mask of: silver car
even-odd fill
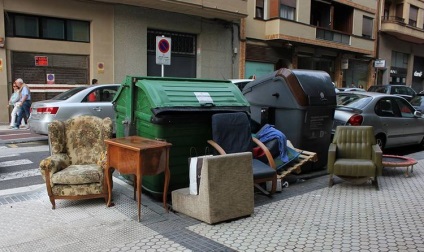
[[[111,101],[121,84],[102,84],[100,85],[96,85],[77,87],[60,94],[51,99],[32,103],[30,117],[28,123],[31,131],[34,133],[48,135],[48,124],[54,120],[64,121],[70,118],[81,115],[93,115],[102,118],[109,117],[115,122],[115,112]]]
[[[344,125],[368,125],[373,126],[377,142],[382,149],[385,148],[418,144],[424,145],[424,118],[422,118],[421,112],[416,110],[409,102],[402,97],[388,94],[369,92],[340,92],[336,94],[337,98],[337,107],[335,111],[332,132],[334,133],[337,126]]]

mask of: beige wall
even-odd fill
[[[147,35],[147,29],[153,29],[195,34],[197,35],[197,78],[211,78],[215,79],[232,78],[238,78],[238,68],[236,64],[232,64],[232,58],[233,47],[239,47],[237,34],[234,37],[235,42],[232,46],[231,27],[223,23],[192,16],[149,9],[125,6],[117,6],[115,10],[115,42],[114,46],[115,62],[115,83],[121,83],[127,75],[133,75],[140,76],[147,75],[147,43],[146,39]]]
[[[15,38],[6,38],[6,47],[0,50],[0,57],[3,58],[3,69],[0,73],[0,107],[6,107],[9,94],[5,83],[13,81],[10,70],[10,52],[15,51],[49,53],[58,53],[71,54],[88,55],[90,59],[90,78],[98,78],[100,83],[112,83],[114,75],[113,36],[113,19],[114,13],[112,5],[100,4],[96,4],[78,1],[54,0],[39,0],[35,1],[31,0],[0,0],[0,36],[5,37],[4,30],[4,11],[17,12],[21,13],[82,20],[91,21],[90,43],[82,43],[35,39]],[[9,118],[8,111],[4,110],[0,110],[0,122],[8,122]],[[103,73],[98,73],[97,66],[98,61],[104,63],[105,67]]]
[[[410,85],[412,82],[413,66],[413,62],[414,56],[424,57],[424,48],[422,45],[414,44],[402,41],[389,36],[380,37],[379,55],[381,59],[386,59],[386,65],[387,69],[383,77],[383,84],[389,83],[390,69],[391,64],[392,66],[391,59],[392,51],[395,51],[407,54],[409,54],[408,69],[406,81],[406,84]]]

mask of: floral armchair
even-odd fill
[[[51,155],[40,162],[40,168],[42,176],[46,183],[48,195],[52,204],[52,208],[55,209],[55,199],[77,199],[104,198],[107,202],[108,196],[105,172],[106,164],[106,147],[104,141],[106,139],[110,139],[112,135],[112,120],[109,118],[102,119],[94,116],[79,116],[69,119],[65,122],[57,121],[53,121],[49,126],[49,138],[51,151]]]

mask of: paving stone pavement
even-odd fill
[[[421,211],[424,207],[424,160],[420,160],[414,168],[414,173],[408,178],[404,177],[404,168],[385,168],[383,176],[379,177],[380,191],[376,190],[371,184],[353,185],[336,178],[336,183],[332,188],[328,188],[328,176],[322,176],[293,184],[271,198],[259,194],[255,194],[255,211],[251,217],[235,220],[214,225],[208,225],[179,213],[165,212],[159,201],[143,194],[142,199],[142,221],[137,223],[137,212],[136,203],[132,198],[132,187],[115,179],[113,195],[114,207],[107,208],[103,200],[86,200],[76,201],[58,200],[56,209],[52,210],[44,188],[29,192],[0,196],[0,221],[1,225],[0,252],[7,251],[424,251],[424,216]]]

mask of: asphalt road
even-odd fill
[[[38,141],[36,142],[10,144],[4,144],[0,145],[0,191],[3,190],[35,185],[44,183],[39,171],[39,164],[41,160],[49,156],[49,150],[47,141]]]

